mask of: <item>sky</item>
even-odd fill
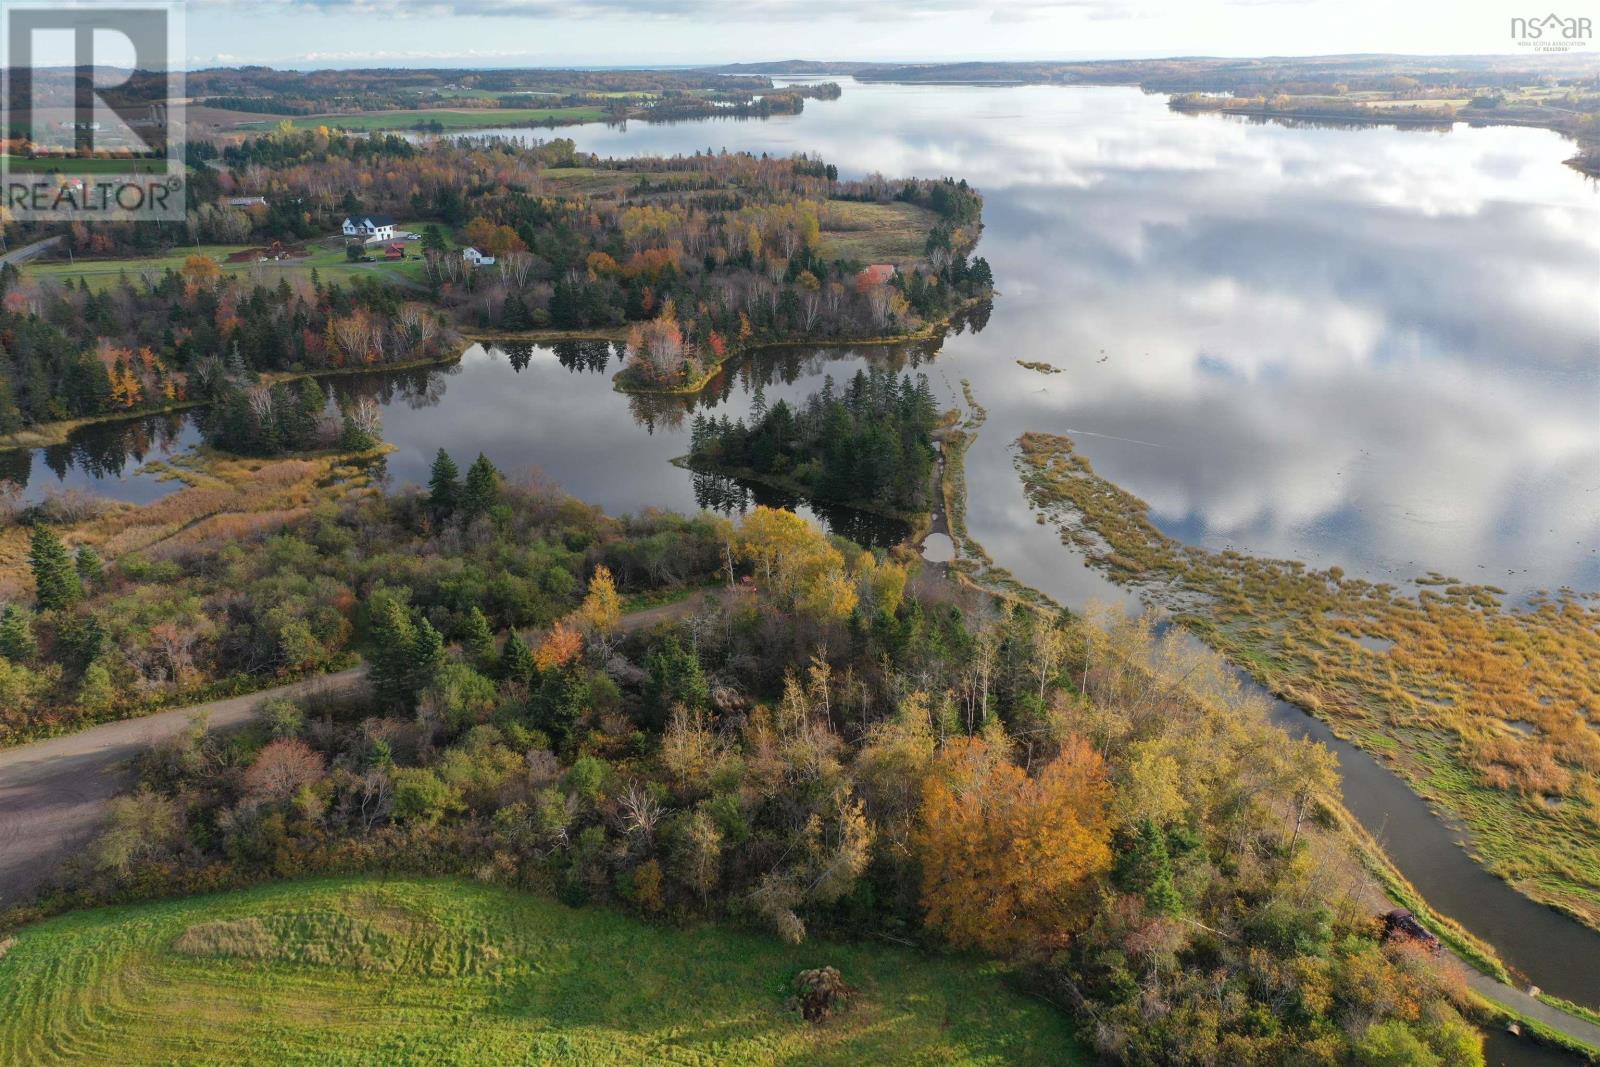
[[[683,65],[796,58],[873,61],[1131,58],[1182,55],[1250,56],[1385,52],[1428,54],[1516,52],[1509,30],[1512,16],[1550,13],[1527,9],[1535,0],[1098,0],[453,0],[188,0],[185,50],[189,68],[254,63],[298,69],[371,66],[466,66]],[[1565,15],[1589,14],[1592,0],[1536,0]]]

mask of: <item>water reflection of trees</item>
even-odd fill
[[[1264,114],[1257,112],[1220,112],[1225,119],[1243,122],[1248,125],[1273,125],[1291,129],[1313,129],[1355,131],[1369,129],[1375,126],[1383,126],[1407,132],[1451,132],[1455,124],[1451,121],[1408,117],[1403,114],[1348,118],[1335,116],[1285,115]]]
[[[446,378],[461,373],[460,363],[447,366],[431,368],[417,368],[395,371],[378,371],[330,379],[335,401],[341,408],[358,399],[369,399],[385,407],[401,403],[414,410],[438,406],[446,395]]]
[[[625,341],[610,342],[603,340],[573,340],[558,342],[548,346],[560,365],[571,371],[581,373],[605,373],[614,354],[619,365],[625,356]],[[488,346],[488,351],[505,353],[514,372],[520,373],[530,365],[536,347],[534,343],[501,341]]]
[[[191,420],[185,413],[171,413],[86,425],[72,432],[64,442],[46,446],[38,450],[46,468],[63,481],[75,470],[97,481],[116,481],[151,457],[170,454],[185,447],[183,435]],[[33,463],[33,451],[26,449],[0,450],[0,479],[25,489],[29,484]]]
[[[794,510],[809,509],[829,532],[867,547],[888,547],[902,542],[911,531],[907,522],[846,507],[816,502],[763,483],[747,481],[703,471],[692,471],[691,478],[696,505],[702,509],[729,515],[742,514],[756,506]]]

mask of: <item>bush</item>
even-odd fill
[[[259,714],[263,724],[274,739],[292,738],[298,736],[304,726],[305,714],[299,706],[292,701],[281,699],[266,702],[261,708]]]
[[[461,811],[464,806],[458,791],[447,785],[430,770],[411,768],[397,771],[394,776],[393,815],[397,821],[416,823],[425,826],[435,826],[448,814]]]
[[[844,982],[839,971],[831,966],[801,971],[795,979],[795,1001],[804,1018],[809,1022],[820,1023],[846,1007],[854,990]]]

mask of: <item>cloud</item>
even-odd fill
[[[809,22],[829,18],[876,21],[969,14],[975,9],[971,0],[874,0],[866,5],[857,0],[654,0],[585,0],[577,5],[568,0],[272,0],[198,0],[190,5],[191,12],[220,7],[240,12],[285,14],[310,12],[390,18],[451,16],[607,20],[666,19],[771,22]],[[1104,19],[1137,15],[1140,4],[1118,0],[991,0],[988,8],[992,22],[1017,22],[1071,10],[1084,10]]]

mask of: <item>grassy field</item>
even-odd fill
[[[25,277],[87,280],[91,288],[97,291],[114,284],[124,275],[135,278],[147,270],[159,274],[167,269],[179,270],[191,255],[204,255],[218,261],[224,273],[258,272],[265,283],[271,285],[280,277],[309,277],[312,268],[330,282],[358,272],[371,277],[391,277],[410,282],[421,282],[425,274],[420,242],[405,242],[408,259],[396,262],[384,261],[382,246],[373,246],[369,253],[374,258],[372,263],[352,263],[348,261],[342,238],[307,241],[308,256],[297,260],[266,263],[226,263],[228,256],[243,249],[261,247],[257,245],[206,245],[182,247],[157,256],[107,259],[39,260],[23,265],[20,269]]]
[[[3,155],[4,167],[12,173],[119,174],[164,173],[167,163],[163,160],[141,159],[109,159],[87,158],[82,159],[44,158],[30,158],[19,156]]]
[[[676,171],[653,173],[585,167],[547,168],[540,173],[543,179],[557,184],[553,191],[566,196],[579,194],[592,196],[625,191],[633,187],[644,177],[652,186],[673,185],[694,185],[704,180],[707,174],[702,171]]]
[[[915,205],[901,202],[882,204],[847,201],[829,201],[823,214],[820,253],[825,259],[845,259],[860,262],[881,262],[900,263],[918,259],[923,255],[927,236],[938,217],[933,212]]]
[[[410,130],[422,123],[437,123],[448,129],[457,130],[551,122],[570,124],[603,120],[606,116],[605,109],[595,106],[489,109],[412,109],[296,117],[290,120],[296,129],[314,129],[321,126],[351,130]],[[266,128],[276,125],[276,121],[241,124],[239,128]]]
[[[1085,1061],[1063,1015],[1004,988],[992,966],[920,957],[892,946],[785,945],[774,939],[714,928],[667,930],[601,909],[572,910],[541,898],[455,881],[340,879],[274,885],[240,893],[70,914],[22,931],[0,961],[0,1062],[12,1065],[82,1062],[140,1064],[721,1064],[1066,1064]],[[806,1023],[784,1006],[785,991],[798,969],[834,965],[861,994],[851,1009],[820,1027]]]

